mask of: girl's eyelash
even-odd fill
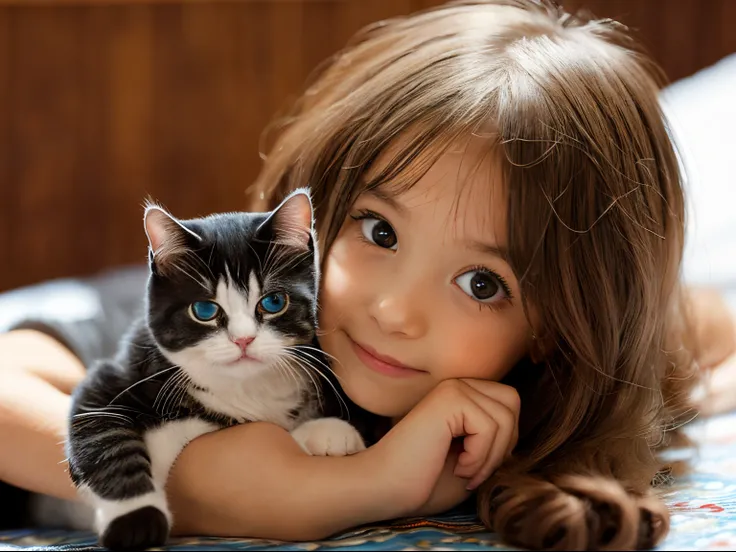
[[[497,280],[504,292],[505,296],[502,300],[489,303],[478,301],[476,301],[480,309],[487,308],[495,311],[512,301],[514,297],[506,280],[498,273],[484,266],[477,265],[470,268],[463,273],[475,271],[483,272],[492,276]]]
[[[378,214],[370,210],[366,209],[359,209],[356,214],[351,214],[350,217],[354,220],[358,221],[359,220],[371,219],[375,219],[387,222],[385,218]]]
[[[373,211],[366,209],[358,209],[355,214],[351,214],[349,215],[351,219],[357,222],[368,219],[373,219],[378,220],[390,225],[390,224],[384,217]],[[366,245],[370,247],[376,247],[376,244],[367,239],[360,231],[359,234],[359,238],[362,244]]]

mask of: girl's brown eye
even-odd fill
[[[488,270],[477,269],[473,269],[457,277],[455,282],[461,290],[472,298],[480,302],[491,302],[505,296],[509,296],[510,294],[501,278]]]
[[[365,239],[374,244],[380,247],[388,249],[397,250],[398,239],[394,230],[388,222],[384,220],[376,218],[366,217],[361,220],[361,230]]]

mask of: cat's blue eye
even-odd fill
[[[262,314],[273,315],[278,314],[286,310],[289,300],[288,295],[282,292],[277,292],[265,296],[259,301],[258,308]]]
[[[201,322],[208,322],[214,320],[220,312],[220,307],[217,303],[209,301],[199,301],[191,304],[190,311],[194,319]]]

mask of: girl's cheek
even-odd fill
[[[443,355],[443,361],[438,365],[445,367],[446,373],[442,374],[442,379],[451,378],[463,378],[486,379],[498,381],[521,359],[519,348],[516,344],[516,336],[492,323],[479,327],[478,323],[466,324],[456,320],[452,321],[448,320],[445,328],[447,337],[446,346],[438,352]]]
[[[360,245],[351,247],[348,239],[337,239],[329,251],[325,264],[322,278],[320,303],[323,311],[331,311],[324,314],[347,312],[358,308],[363,296],[366,292],[367,284],[370,280],[367,272],[368,266],[360,261],[361,249]]]
[[[355,272],[354,263],[350,249],[346,245],[345,240],[339,240],[334,243],[328,255],[325,272],[323,276],[323,287],[326,287],[325,292],[333,296],[343,296],[349,294],[351,286],[354,286]]]

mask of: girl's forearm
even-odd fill
[[[42,333],[30,331],[18,331],[0,335],[0,443],[4,444],[0,459],[0,479],[21,488],[66,499],[75,499],[77,495],[67,473],[63,443],[65,438],[70,399],[68,393],[83,376],[84,368],[76,357],[60,344]]]
[[[76,499],[76,492],[67,473],[63,443],[66,432],[66,418],[69,407],[70,397],[38,377],[17,373],[10,378],[6,372],[0,379],[0,441],[3,445],[3,451],[0,455],[0,480],[28,490],[67,499]]]
[[[168,491],[174,517],[174,533],[265,538],[296,541],[321,539],[354,526],[399,516],[404,512],[403,497],[381,472],[380,461],[371,450],[349,457],[311,457],[304,454],[287,432],[270,424],[257,423],[240,426],[203,436],[191,443],[180,456],[169,478]]]

